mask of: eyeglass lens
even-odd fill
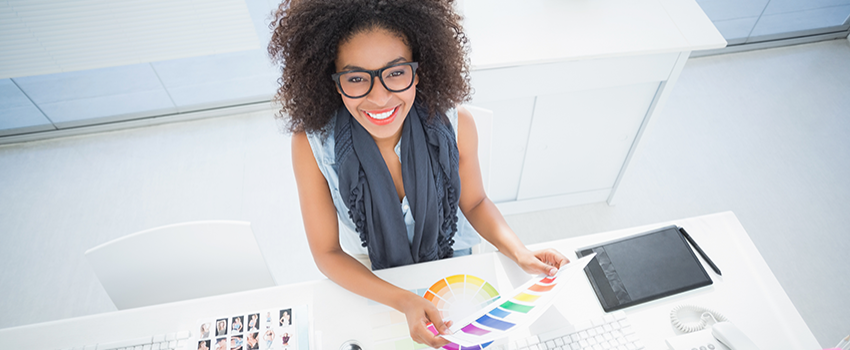
[[[385,88],[396,93],[405,90],[411,86],[414,76],[411,65],[399,65],[385,68],[381,73],[381,77]],[[372,77],[369,72],[357,71],[342,74],[339,78],[340,86],[346,95],[353,96],[365,96],[370,90],[373,84]]]

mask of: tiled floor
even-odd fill
[[[632,172],[621,184],[617,206],[593,204],[507,217],[524,242],[530,243],[729,210],[734,211],[823,347],[831,346],[850,331],[849,271],[850,233],[850,161],[850,46],[845,39],[828,42],[689,60],[665,109],[643,139],[644,150],[631,162]],[[306,247],[289,159],[289,138],[280,132],[270,111],[42,141],[0,147],[0,296],[0,328],[110,311],[115,309],[83,257],[84,251],[99,244],[142,229],[188,220],[229,219],[250,221],[277,281],[284,283],[320,278]]]

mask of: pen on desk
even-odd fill
[[[848,348],[849,345],[850,347],[850,335],[847,336],[840,341],[838,345],[835,346],[835,348],[841,349],[843,350]]]
[[[693,239],[682,227],[678,227],[680,232],[692,246],[696,249],[699,254],[709,265],[715,273],[722,276],[722,275],[719,269],[707,255]]]

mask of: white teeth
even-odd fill
[[[373,114],[368,112],[366,112],[368,115],[374,119],[382,120],[387,118],[392,115],[395,110],[396,109],[392,109],[392,110],[382,113],[377,114]]]

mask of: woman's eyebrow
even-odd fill
[[[403,57],[399,57],[385,64],[384,67],[390,66],[399,63],[407,61],[407,59]],[[358,70],[368,70],[362,67],[350,65],[343,66],[341,71]]]

